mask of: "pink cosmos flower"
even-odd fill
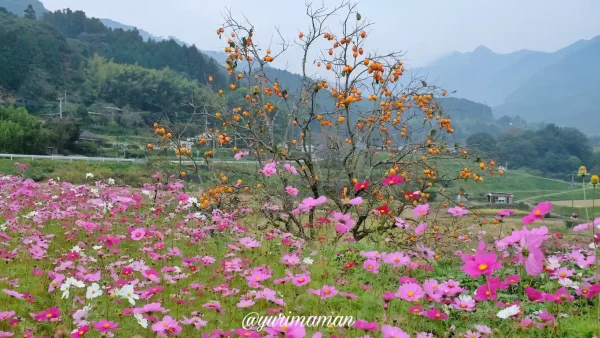
[[[350,229],[356,225],[356,221],[354,220],[350,214],[346,214],[339,212],[335,211],[331,213],[331,220],[335,223],[340,223],[345,225],[346,227]]]
[[[240,151],[242,152],[237,152],[234,156],[235,159],[238,160],[239,160],[249,155],[249,151]]]
[[[299,264],[300,262],[300,260],[296,254],[285,254],[282,258],[282,263],[289,266],[293,266]]]
[[[458,206],[455,207],[447,209],[449,213],[456,217],[459,217],[465,215],[469,213],[469,211]]]
[[[310,276],[305,274],[301,274],[301,275],[294,276],[292,279],[292,283],[296,286],[302,286],[308,284],[310,281]]]
[[[498,212],[497,215],[503,217],[507,217],[511,215],[516,211],[512,210],[509,210],[505,209]]]
[[[464,254],[462,257],[463,262],[465,263],[461,268],[465,273],[474,278],[476,278],[483,274],[489,277],[496,270],[500,269],[502,263],[497,260],[497,255],[493,253],[485,251],[485,243],[482,241],[480,241],[479,246],[477,250],[475,255]]]
[[[386,186],[396,185],[401,183],[405,180],[401,177],[394,174],[391,174],[389,175],[383,179],[382,184]]]
[[[144,238],[145,234],[146,234],[145,229],[141,228],[137,228],[133,230],[131,234],[131,238],[135,241],[138,241]]]
[[[430,207],[429,204],[419,204],[421,205],[417,205],[413,210],[413,214],[418,217],[422,217],[427,215],[429,212]]]
[[[119,329],[119,323],[114,322],[112,321],[108,321],[104,319],[97,322],[94,322],[93,324],[96,330],[97,330],[101,333],[108,333],[112,331],[115,331]]]
[[[176,320],[169,316],[165,316],[162,320],[155,323],[151,326],[152,331],[158,334],[169,334],[176,335],[178,334],[183,330],[179,324]]]
[[[208,322],[203,320],[199,317],[195,316],[190,318],[188,318],[185,316],[183,316],[184,320],[183,319],[182,324],[187,325],[194,325],[194,326],[196,330],[200,330],[200,329],[208,324]]]
[[[410,335],[403,331],[401,328],[388,325],[383,325],[382,330],[383,338],[410,338]]]
[[[417,301],[424,296],[423,290],[419,284],[413,283],[407,283],[402,285],[401,285],[396,294],[396,296],[404,300],[412,302]]]
[[[346,203],[353,206],[358,206],[363,203],[363,198],[359,196],[359,197],[354,198],[347,201]]]
[[[552,208],[552,203],[547,201],[548,202],[542,202],[537,205],[531,212],[529,215],[525,216],[522,220],[525,225],[533,223],[534,221],[543,219],[545,215],[546,215],[551,212]]]
[[[400,228],[404,229],[408,229],[410,228],[410,224],[400,217],[394,217],[395,221],[395,225]]]
[[[365,270],[366,270],[375,274],[377,274],[379,273],[378,269],[379,265],[377,261],[372,259],[369,259],[365,261],[363,266]]]
[[[453,303],[450,305],[454,308],[459,310],[470,311],[474,311],[475,307],[475,301],[471,296],[465,295],[460,295],[459,297],[454,299]]]
[[[457,281],[456,281],[449,279],[451,280],[446,281],[439,285],[439,289],[440,289],[444,296],[452,297],[459,293],[465,292],[465,289],[464,289],[459,286],[461,284]]]
[[[550,279],[565,279],[571,277],[575,271],[566,267],[562,267],[554,271],[550,277]]]
[[[299,210],[304,212],[308,211],[313,208],[326,202],[327,200],[326,196],[321,196],[317,198],[316,199],[311,197],[305,198],[298,206]]]
[[[306,336],[306,331],[304,327],[300,323],[296,322],[290,325],[285,325],[287,322],[277,321],[277,324],[271,327],[263,329],[268,333],[270,337],[281,337],[282,334],[284,337],[295,338],[302,338]]]
[[[317,290],[313,289],[309,289],[309,293],[316,294],[314,295],[319,295],[322,299],[326,299],[334,296],[338,294],[339,292],[335,287],[326,285],[323,285],[321,289]]]
[[[403,253],[401,252],[396,252],[392,253],[386,254],[383,261],[387,264],[391,264],[396,267],[399,267],[407,265],[411,262],[410,258]]]
[[[428,226],[426,223],[421,223],[416,227],[414,231],[416,235],[422,235],[426,230]]]
[[[335,225],[335,229],[336,233],[337,233],[341,235],[346,233],[349,232],[350,228],[346,225],[341,223],[339,223]]]
[[[5,312],[0,312],[0,321],[3,321],[11,318],[17,313],[14,311],[3,311]]]
[[[287,163],[284,166],[285,169],[290,173],[294,175],[296,175],[298,174],[298,170],[293,166]]]
[[[285,189],[285,190],[289,195],[293,196],[297,196],[299,192],[299,190],[298,189],[291,186],[287,186]]]
[[[517,251],[515,257],[518,262],[524,263],[526,270],[529,275],[536,276],[542,272],[544,256],[540,247],[545,239],[548,238],[547,234],[548,230],[545,226],[528,230],[524,225],[521,231],[515,231],[509,236],[497,242],[497,246],[501,249],[505,248],[506,246],[513,245]]]
[[[277,173],[276,165],[275,162],[269,162],[259,171],[262,173],[267,177],[269,177]]]

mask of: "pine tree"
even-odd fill
[[[36,20],[36,13],[31,4],[29,4],[27,8],[23,11],[25,12],[24,18],[32,20]]]

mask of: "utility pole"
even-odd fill
[[[67,92],[65,89],[64,94],[64,102],[65,102],[64,106],[66,111],[68,111],[67,100]]]
[[[61,97],[58,98],[59,102],[59,114],[61,120],[63,116],[63,108],[62,104],[63,98]]]

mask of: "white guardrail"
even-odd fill
[[[103,162],[115,162],[119,163],[122,162],[143,162],[143,160],[137,159],[116,158],[102,157],[95,157],[73,156],[49,155],[34,155],[12,154],[0,154],[0,158],[4,158],[17,159],[21,158],[34,160],[35,159],[45,159],[65,161],[72,161]]]

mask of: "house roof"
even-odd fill
[[[80,134],[79,138],[82,139],[93,139],[100,140],[101,138],[101,137],[87,130],[85,130]]]
[[[488,196],[493,195],[502,195],[509,196],[513,196],[515,195],[510,193],[496,192],[490,192],[486,195]]]

